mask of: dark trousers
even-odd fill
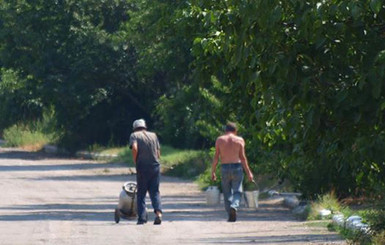
[[[160,177],[160,169],[159,165],[154,167],[143,169],[137,169],[137,176],[136,174],[137,182],[137,199],[138,217],[138,221],[147,221],[146,205],[145,201],[147,190],[149,193],[152,205],[154,212],[158,211],[162,212],[161,207],[161,202],[159,189]]]

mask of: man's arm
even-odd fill
[[[245,152],[245,143],[243,139],[242,140],[242,141],[239,153],[239,157],[241,161],[243,167],[247,175],[250,182],[252,182],[254,177],[249,167],[247,158]]]
[[[215,152],[212,163],[212,171],[211,176],[212,180],[216,181],[217,177],[216,176],[216,168],[219,160],[219,156],[220,152],[219,151],[218,141],[217,139],[215,146]]]
[[[157,155],[157,156],[160,161],[161,153],[160,148],[160,144],[158,138],[159,137],[156,137],[156,141]]]
[[[132,146],[132,155],[135,166],[136,164],[137,157],[138,151],[138,149],[137,142],[133,142],[131,148]]]

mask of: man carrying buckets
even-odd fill
[[[243,169],[246,173],[249,181],[253,182],[253,175],[249,167],[245,152],[245,143],[242,137],[237,136],[237,128],[235,123],[229,122],[225,127],[225,134],[217,138],[215,146],[215,153],[212,164],[212,179],[216,181],[216,169],[219,159],[221,160],[221,176],[222,174],[221,182],[224,199],[225,208],[229,216],[228,221],[231,222],[236,222],[236,212],[239,207],[243,189],[242,185],[243,179]]]

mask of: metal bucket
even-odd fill
[[[259,191],[245,191],[244,193],[246,202],[246,206],[249,208],[258,208],[259,205],[258,204]]]

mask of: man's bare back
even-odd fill
[[[220,159],[222,164],[237,163],[241,163],[241,160],[242,152],[244,148],[244,141],[242,137],[237,136],[233,134],[226,134],[217,138],[216,145],[216,147],[219,152]]]
[[[213,181],[217,181],[216,171],[216,167],[220,159],[221,162],[221,171],[222,175],[221,182],[224,199],[225,209],[229,216],[228,222],[235,222],[237,209],[239,205],[242,193],[243,169],[246,173],[249,181],[253,181],[253,175],[249,168],[247,159],[245,153],[245,143],[242,137],[237,136],[237,129],[236,124],[232,122],[228,122],[225,128],[225,134],[217,138],[215,145],[215,153],[213,158],[211,176]]]
[[[249,168],[248,163],[245,152],[245,140],[241,137],[237,136],[237,131],[235,127],[233,130],[226,130],[225,134],[217,138],[215,146],[215,152],[212,164],[212,179],[216,181],[216,175],[215,170],[220,158],[221,164],[241,163],[243,168],[245,171],[250,181],[253,181],[253,175]]]

